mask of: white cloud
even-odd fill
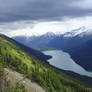
[[[68,32],[74,29],[80,28],[80,27],[84,26],[88,29],[92,29],[92,16],[88,17],[84,17],[80,18],[68,19],[67,18],[63,21],[54,21],[44,22],[40,22],[34,21],[36,22],[27,21],[17,22],[0,25],[0,33],[6,34],[7,35],[11,37],[16,36],[26,36],[28,37],[34,35],[41,35],[47,32],[61,33],[62,34],[66,32]]]

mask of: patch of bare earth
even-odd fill
[[[17,82],[18,82],[22,83],[29,92],[46,92],[43,88],[38,85],[37,83],[31,82],[32,81],[26,78],[23,78],[25,77],[21,74],[17,72],[10,69],[5,69],[5,70],[7,73],[6,79],[13,85]]]

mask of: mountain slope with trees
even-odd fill
[[[47,91],[45,92],[91,92],[91,88],[85,84],[84,84],[77,80],[71,77],[66,74],[63,73],[65,72],[62,72],[51,66],[47,63],[42,60],[41,60],[32,54],[27,53],[22,49],[21,48],[18,44],[16,44],[13,40],[9,39],[5,36],[0,35],[0,65],[5,68],[9,68],[20,73],[24,75],[30,80],[37,83],[38,84],[45,90]],[[17,92],[25,92],[23,91],[14,91]],[[3,91],[6,92],[8,91]],[[1,80],[1,76],[0,78]]]

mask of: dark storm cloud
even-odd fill
[[[92,9],[83,9],[79,7],[78,9],[78,7],[74,7],[74,5],[72,5],[74,1],[77,1],[75,0],[0,0],[0,22],[12,21],[23,20],[34,20],[39,19],[37,20],[44,19],[51,19],[49,20],[57,19],[65,17],[78,17],[87,15],[91,13],[92,11]],[[79,1],[83,1],[81,0],[76,0]]]

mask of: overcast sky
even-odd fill
[[[80,19],[84,20],[85,18],[87,19],[86,22],[90,21],[92,14],[92,0],[0,0],[0,32],[4,31],[4,30],[8,32],[9,30],[14,31],[18,30],[16,31],[19,32],[21,35],[20,31],[23,33],[24,32],[19,29],[24,29],[28,28],[29,25],[31,29],[35,27],[33,26],[38,26],[40,23],[40,25],[42,28],[41,24],[43,25],[45,21],[46,23],[42,29],[46,28],[46,32],[47,30],[49,31],[52,27],[49,30],[48,26],[47,28],[48,24],[56,26],[54,25],[57,25],[62,26],[62,21],[66,26],[66,21],[75,20]],[[77,23],[81,21],[76,21],[75,24],[76,26],[76,22]],[[59,27],[57,26],[55,27],[55,29],[58,30],[56,27]],[[58,22],[54,24],[52,22]],[[63,30],[64,28],[62,27],[60,30],[62,29]],[[39,27],[39,31],[41,32],[40,29]],[[31,31],[28,29],[27,29],[27,30]],[[71,22],[72,25],[72,21]],[[58,23],[59,22],[61,23]],[[86,23],[85,24],[86,26]],[[20,24],[22,25],[19,25]]]
[[[28,20],[50,19],[50,20],[57,19],[63,19],[63,17],[77,17],[89,15],[92,13],[92,0],[0,0],[0,22],[5,21],[10,21],[25,20],[27,19]]]

